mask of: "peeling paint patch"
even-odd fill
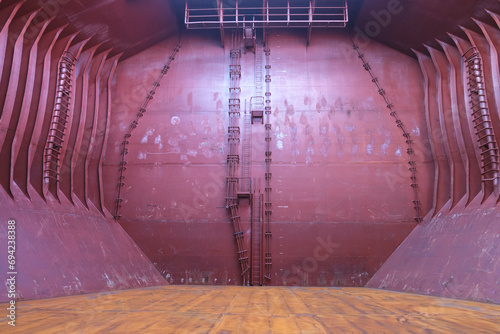
[[[279,140],[278,139],[276,146],[277,149],[279,150],[283,150],[284,146],[283,145],[283,141]]]
[[[346,130],[351,132],[354,131],[355,127],[354,125],[350,126],[352,125],[345,125],[345,128]]]
[[[162,139],[161,140],[161,135],[158,135],[155,139],[155,144],[157,144],[158,145],[160,150],[163,148]]]
[[[400,157],[402,156],[402,152],[401,147],[398,146],[397,151],[396,149],[395,155]]]
[[[147,157],[147,153],[139,152],[138,159],[145,160]]]
[[[177,116],[173,116],[171,119],[171,121],[172,125],[176,125],[180,123],[180,118]]]
[[[315,153],[313,148],[312,147],[308,147],[306,151],[306,164],[312,164],[313,162],[312,157]]]
[[[391,143],[390,139],[387,138],[384,144],[381,146],[381,150],[382,154],[386,155],[387,154],[387,150],[389,146],[390,142]]]
[[[168,144],[172,146],[177,146],[178,144],[178,140],[177,142],[176,138],[173,137],[168,140]]]
[[[373,154],[373,146],[372,144],[368,144],[366,147],[366,153],[369,155]]]
[[[148,143],[148,140],[149,136],[152,136],[155,130],[156,129],[148,129],[146,132],[146,133],[142,139],[141,138],[141,143],[144,144]]]

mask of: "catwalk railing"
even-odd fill
[[[205,4],[201,7],[196,7],[188,1],[186,1],[184,23],[188,29],[209,29],[242,28],[246,26],[250,26],[254,28],[275,28],[279,27],[298,28],[318,27],[327,28],[345,27],[348,21],[348,10],[347,1],[343,0],[337,0],[326,2],[322,6],[315,5],[320,1],[310,0],[295,0],[293,1],[287,1],[285,5],[277,6],[272,5],[273,1],[264,1],[262,5],[256,6],[239,7],[238,2],[234,2],[234,6],[230,5],[226,5],[224,1],[213,1],[214,7],[209,7]]]
[[[406,129],[402,121],[399,117],[395,109],[394,105],[388,97],[385,90],[382,87],[377,77],[373,73],[370,65],[366,60],[363,53],[360,50],[357,44],[353,43],[353,47],[356,52],[363,63],[364,69],[370,74],[372,81],[376,86],[379,94],[383,97],[386,103],[386,107],[390,110],[390,115],[395,119],[397,127],[400,128],[406,140],[407,146],[408,161],[411,181],[410,185],[411,185],[413,193],[413,202],[415,213],[415,221],[419,223],[423,220],[421,213],[421,205],[418,194],[417,171],[415,157],[415,153],[413,147],[413,141],[410,134]]]
[[[159,87],[162,79],[167,73],[173,60],[175,59],[175,56],[179,51],[181,47],[180,42],[174,49],[168,59],[167,63],[163,67],[158,77],[154,83],[152,88],[147,95],[144,102],[139,109],[135,117],[124,136],[124,139],[121,144],[122,148],[121,153],[121,160],[119,166],[119,180],[117,186],[118,187],[114,218],[117,220],[121,217],[119,213],[123,199],[122,198],[122,188],[124,185],[124,181],[125,177],[124,173],[127,164],[126,157],[128,151],[127,147],[133,130],[137,127],[140,119],[147,110],[147,106],[153,98],[157,88]]]

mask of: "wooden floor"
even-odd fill
[[[16,328],[9,326],[5,317],[0,320],[0,333],[198,333],[315,333],[500,333],[500,305],[485,304],[360,288],[312,288],[254,287],[179,286],[159,287],[21,302],[17,303]],[[1,309],[5,312],[7,304],[2,304]]]

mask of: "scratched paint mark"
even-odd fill
[[[306,164],[309,165],[313,163],[313,157],[315,153],[313,147],[309,146],[306,151]]]
[[[105,250],[104,248],[104,244],[101,240],[100,245],[100,246],[103,256],[106,257],[106,255],[107,255]]]
[[[342,156],[343,152],[343,147],[345,143],[345,138],[343,134],[341,133],[340,128],[335,125],[331,127],[334,133],[337,137],[337,156],[340,157]]]
[[[289,126],[290,130],[291,143],[292,155],[292,163],[294,164],[296,163],[296,159],[299,154],[298,145],[297,127],[296,124],[294,122],[290,122]]]
[[[115,283],[110,279],[106,273],[105,272],[102,276],[102,278],[106,280],[106,284],[108,288],[113,288],[115,287]]]
[[[173,116],[171,119],[171,124],[174,125],[178,125],[180,122],[180,118],[177,116]]]
[[[345,125],[345,128],[346,130],[351,132],[355,130],[355,126],[353,125]]]
[[[187,105],[191,107],[193,103],[193,94],[194,93],[190,92],[187,97]]]
[[[155,139],[155,144],[158,145],[159,149],[161,150],[163,147],[161,136],[162,135],[158,135]]]

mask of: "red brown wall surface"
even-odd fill
[[[348,36],[340,31],[314,32],[310,47],[306,47],[304,34],[273,30],[268,38],[271,51],[272,149],[272,285],[363,286],[415,226],[412,191],[405,140],[361,62],[354,53]],[[189,33],[182,36],[182,47],[129,140],[119,222],[171,283],[241,284],[232,225],[225,207],[225,193],[229,84],[229,38],[225,40],[226,49],[222,48],[216,36]],[[422,77],[417,60],[373,42],[362,50],[398,110],[420,153],[418,162],[419,184],[424,214],[430,209],[434,166],[429,153],[425,121]],[[152,86],[160,70],[179,40],[169,39],[123,62],[118,66],[114,82],[112,125],[104,168],[105,180],[117,180],[123,135]],[[252,174],[254,191],[264,193],[264,124],[252,124]],[[250,50],[241,56],[242,116],[245,104],[254,94],[254,53]],[[107,210],[113,210],[117,187],[113,182],[105,182]],[[249,205],[240,200],[246,241],[250,238]]]
[[[3,258],[0,262],[0,301],[7,301],[7,272],[16,272],[16,299],[44,298],[109,290],[164,284],[164,280],[150,262],[102,205],[102,163],[109,124],[111,89],[109,84],[118,63],[119,55],[109,57],[111,50],[89,45],[89,40],[77,41],[77,33],[68,33],[66,25],[51,25],[54,20],[36,16],[44,11],[40,8],[26,14],[18,14],[24,11],[23,1],[0,10],[1,21],[0,32],[0,104],[1,108],[0,121],[0,235]],[[72,101],[60,156],[59,183],[44,178],[44,154],[54,106],[59,61],[66,50],[77,58],[71,83]],[[8,221],[15,221],[15,253],[7,253],[7,240],[13,236]],[[15,266],[14,270],[8,266],[8,255],[14,255]]]
[[[30,299],[162,284],[241,284],[233,226],[225,207],[230,37],[222,48],[219,33],[183,33],[182,47],[129,140],[119,224],[113,221],[123,137],[176,44],[177,22],[166,1],[152,0],[139,8],[137,2],[37,2],[0,1],[0,198],[1,240],[7,240],[7,221],[16,220],[18,298]],[[421,225],[416,226],[406,142],[370,77],[355,53],[345,30],[313,31],[310,45],[306,47],[306,31],[270,31],[272,156],[271,285],[364,286],[499,303],[499,238],[498,188],[481,181],[482,162],[469,108],[463,52],[475,45],[483,60],[488,103],[495,136],[500,132],[499,35],[498,1],[482,0],[457,5],[448,1],[401,1],[403,8],[374,38],[392,47],[359,38],[362,52],[413,139],[422,214],[427,215]],[[54,103],[58,62],[66,50],[77,56],[71,108],[61,153],[59,182],[45,182],[43,175],[44,154]],[[264,125],[255,123],[252,128],[252,176],[255,193],[264,193]],[[254,54],[250,50],[241,57],[242,116],[254,90]],[[366,1],[357,22],[361,30],[378,23],[372,12],[390,9],[387,1]],[[250,206],[243,200],[240,205],[246,248],[250,250]],[[116,12],[109,30],[97,21],[109,12]],[[1,281],[8,271],[6,262],[0,261]],[[456,9],[445,23],[442,19],[454,5]],[[1,298],[7,297],[2,283]],[[140,18],[151,17],[146,25]]]
[[[500,93],[498,82],[500,76],[498,55],[500,42],[500,15],[485,11],[493,20],[494,26],[479,20],[474,20],[476,27],[471,29],[462,28],[465,38],[450,33],[452,44],[438,40],[439,48],[427,47],[428,54],[415,51],[422,69],[427,99],[426,112],[429,116],[429,126],[434,137],[434,151],[437,157],[437,182],[434,191],[434,203],[431,217],[415,229],[370,281],[368,287],[380,288],[500,303],[500,294],[498,288],[500,281],[500,213],[498,209],[499,195],[498,185],[491,181],[482,182],[483,164],[469,106],[469,93],[467,89],[467,68],[461,56],[471,47],[475,47],[481,59],[490,122],[497,144],[500,127],[499,109]]]

